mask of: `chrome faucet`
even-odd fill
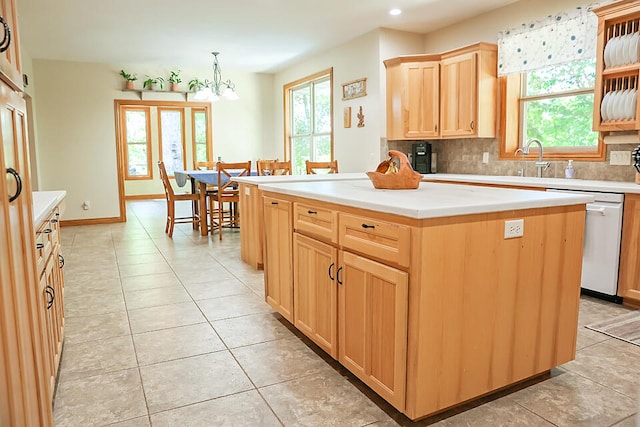
[[[522,153],[523,157],[529,154],[531,144],[536,143],[539,148],[539,155],[538,160],[535,164],[537,169],[537,177],[542,177],[542,172],[550,166],[550,162],[543,161],[543,147],[541,141],[535,138],[530,138],[523,147],[516,150],[514,154],[517,156],[518,152]],[[524,168],[522,174],[524,177]]]

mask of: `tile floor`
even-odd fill
[[[586,297],[581,301],[577,359],[553,370],[551,378],[515,392],[477,404],[465,412],[455,411],[417,423],[410,422],[289,326],[264,301],[263,274],[243,264],[239,256],[239,232],[226,232],[223,239],[202,237],[187,225],[177,225],[173,240],[164,235],[164,201],[129,202],[127,223],[120,224],[62,228],[63,249],[66,259],[66,336],[54,408],[55,426],[376,426],[411,425],[466,426],[640,426],[636,420],[640,382],[640,348],[584,328],[584,325],[628,311],[625,307]]]

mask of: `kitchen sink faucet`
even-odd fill
[[[523,148],[519,148],[513,153],[517,156],[519,151],[521,152],[524,160],[525,156],[529,154],[530,147],[532,143],[536,143],[539,147],[539,155],[538,160],[535,164],[537,169],[537,177],[542,177],[542,172],[550,166],[550,162],[546,161],[547,162],[543,161],[543,146],[540,140],[534,138],[530,138],[526,143]],[[522,176],[524,176],[524,168],[523,170]]]

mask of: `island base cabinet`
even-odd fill
[[[264,196],[263,203],[264,227],[264,246],[265,250],[264,257],[265,268],[264,273],[266,302],[293,324],[293,294],[292,235],[293,231],[292,220],[292,202]]]
[[[241,260],[256,269],[263,269],[263,243],[262,239],[263,233],[263,224],[262,220],[263,214],[263,208],[261,192],[255,184],[239,183],[239,205],[243,207],[252,207],[249,209],[243,209],[242,216],[242,232],[240,233],[241,245]]]
[[[621,250],[621,257],[619,273],[618,295],[623,297],[623,303],[636,308],[640,308],[640,195],[630,194],[625,195]]]
[[[340,256],[340,266],[336,274],[339,291],[339,361],[347,368],[376,392],[400,411],[404,410],[405,400],[407,337],[408,273],[342,250]]]
[[[293,239],[294,255],[294,312],[295,326],[335,359],[338,359],[337,294],[337,284],[335,275],[337,270],[337,249],[329,245],[299,234],[294,233]]]

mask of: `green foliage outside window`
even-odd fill
[[[541,140],[545,148],[550,147],[564,148],[571,147],[598,147],[598,133],[592,131],[593,104],[593,88],[595,80],[595,61],[589,61],[578,61],[546,68],[528,73],[526,77],[526,84],[523,103],[524,117],[523,124],[523,142],[533,137]],[[545,96],[542,98],[527,100],[526,96]],[[569,92],[582,90],[588,93],[566,94]]]

